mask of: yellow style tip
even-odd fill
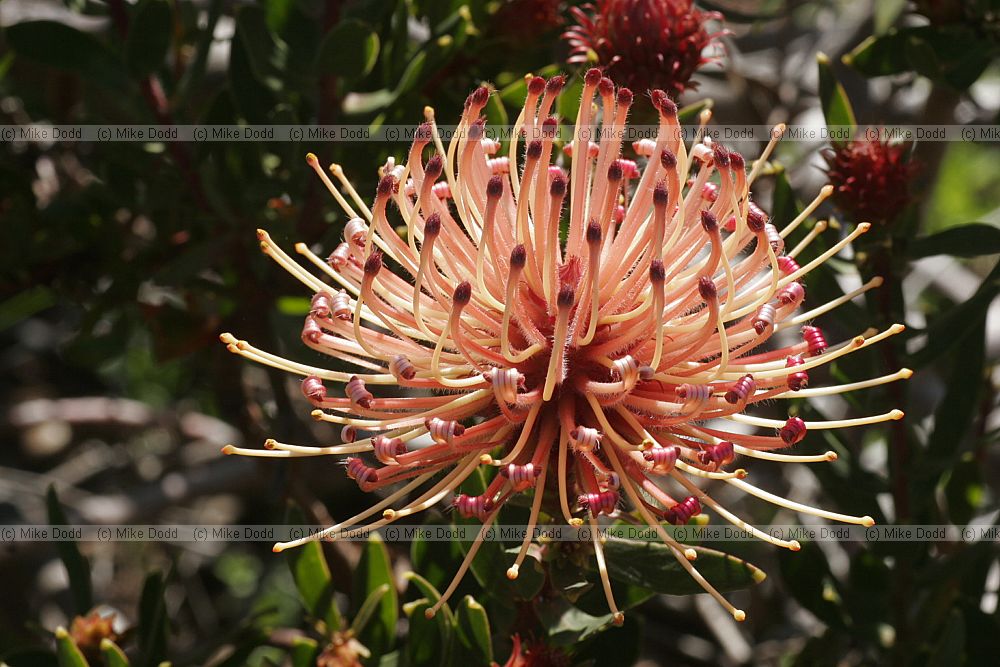
[[[519,575],[519,570],[517,566],[512,566],[506,570],[506,576],[509,580],[513,581],[517,579]]]
[[[615,612],[612,621],[615,626],[622,626],[624,623],[625,617],[622,612]]]
[[[746,620],[746,613],[742,610],[736,608],[733,612],[733,618],[738,622],[742,622]]]
[[[865,527],[870,527],[875,525],[875,520],[871,517],[866,515],[866,516],[861,517],[861,524]]]

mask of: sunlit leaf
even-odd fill
[[[472,596],[466,596],[458,605],[456,611],[455,641],[456,649],[454,653],[456,664],[467,665],[488,665],[493,661],[492,642],[489,620],[485,609]]]
[[[384,588],[376,603],[376,608],[369,610],[370,620],[362,626],[355,628],[362,643],[377,655],[387,652],[391,647],[395,637],[398,614],[398,600],[391,562],[385,545],[377,533],[372,533],[362,552],[361,558],[353,575],[352,601],[356,612],[362,609],[376,592]]]
[[[318,74],[335,74],[352,81],[362,78],[371,72],[378,59],[380,44],[379,36],[370,26],[358,20],[348,19],[340,23],[327,33],[320,46],[317,58],[316,70]]]
[[[314,540],[286,552],[296,586],[305,608],[313,618],[323,621],[330,632],[338,630],[341,624],[340,616],[333,595],[334,591],[331,574],[320,543]],[[304,517],[298,508],[290,507],[287,514],[287,522],[291,525],[306,523]]]
[[[80,650],[72,638],[63,627],[58,627],[55,633],[56,639],[56,651],[59,667],[88,667],[88,663]]]
[[[101,653],[105,663],[106,667],[129,667],[130,663],[126,655],[119,646],[109,639],[106,638],[101,640]]]
[[[852,106],[843,87],[836,77],[829,59],[824,53],[818,53],[817,60],[819,87],[819,95],[827,126],[831,137],[837,137],[836,143],[842,143],[849,140],[853,136],[856,125],[856,120]],[[844,136],[845,128],[849,128],[849,136]]]

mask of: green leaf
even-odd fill
[[[506,109],[500,95],[494,92],[489,98],[485,110],[487,121],[487,127],[502,128],[508,125],[509,119]]]
[[[60,22],[43,20],[18,23],[9,27],[4,31],[8,44],[18,55],[61,70],[75,72],[89,80],[110,86],[123,88],[128,84],[120,61],[114,53],[94,37]]]
[[[89,667],[87,662],[77,645],[64,628],[60,627],[55,630],[56,642],[56,651],[58,663],[60,667]]]
[[[287,551],[291,571],[304,606],[312,618],[324,622],[326,626],[326,632],[331,633],[340,629],[341,620],[334,598],[334,592],[331,574],[320,543],[314,540]],[[286,522],[291,525],[306,523],[304,517],[299,509],[292,505],[286,514]]]
[[[92,585],[88,560],[82,555],[75,541],[68,540],[56,542],[56,547],[60,557],[67,571],[69,584],[73,599],[76,613],[80,615],[84,614],[93,607]],[[49,486],[46,498],[47,502],[48,520],[51,525],[67,526],[69,522],[58,499],[54,486]]]
[[[888,31],[893,25],[902,13],[906,6],[906,0],[883,0],[874,4],[873,13],[874,30],[876,34],[882,34]]]
[[[643,618],[638,614],[626,614],[624,624],[620,626],[611,625],[596,635],[585,644],[580,652],[592,660],[594,665],[636,665],[639,661],[639,653],[643,644],[641,631]]]
[[[170,4],[164,0],[142,0],[135,12],[134,17],[130,24],[125,46],[125,61],[134,76],[144,76],[154,71],[164,63],[170,43],[172,24]]]
[[[360,609],[355,613],[351,625],[351,632],[356,636],[360,634],[372,619],[373,616],[378,609],[383,599],[389,592],[393,588],[388,584],[384,584],[373,589],[361,605]]]
[[[947,480],[962,456],[967,450],[966,437],[976,420],[976,415],[980,408],[980,398],[983,388],[986,340],[986,324],[985,313],[972,314],[976,324],[959,340],[955,341],[945,393],[934,413],[934,427],[928,438],[926,446],[913,466],[911,487],[917,514],[935,500],[935,491],[943,477]]]
[[[427,60],[427,55],[426,51],[420,51],[409,63],[400,78],[394,91],[396,98],[409,92],[416,87],[420,80]]]
[[[377,608],[370,611],[372,615],[370,622],[356,628],[360,641],[376,655],[384,654],[390,649],[395,638],[398,615],[398,598],[391,563],[387,549],[378,533],[373,533],[364,547],[358,566],[354,572],[352,598],[356,612],[366,606],[376,592],[384,587],[385,591],[378,599]],[[355,617],[355,625],[359,622]]]
[[[420,533],[414,539],[410,547],[410,561],[414,571],[419,571],[433,585],[442,588],[446,586],[462,561],[463,553],[458,543],[454,541],[438,540],[426,540]],[[436,517],[429,516],[424,519],[423,527],[431,531],[439,527],[450,526]]]
[[[0,303],[0,332],[56,304],[56,295],[54,291],[42,285],[38,285],[20,292]]]
[[[106,667],[129,667],[130,663],[126,655],[118,645],[109,639],[105,638],[101,642],[100,646],[103,659]]]
[[[309,637],[300,636],[293,639],[290,655],[292,667],[312,667],[315,663],[316,658],[319,652],[319,646],[316,640]]]
[[[702,111],[713,108],[714,104],[714,100],[710,98],[706,98],[680,108],[678,111],[678,118],[679,122],[684,123],[696,122],[697,118]]]
[[[424,597],[402,606],[409,621],[409,631],[403,647],[407,660],[406,664],[413,666],[422,665],[449,665],[451,634],[454,624],[439,612],[433,619],[426,618],[426,611],[432,607],[433,602]]]
[[[284,86],[284,79],[288,53],[288,45],[274,35],[268,26],[264,10],[256,5],[244,5],[239,9],[236,19],[236,33],[239,37],[241,46],[256,80],[272,91],[280,91]]]
[[[870,37],[844,58],[844,62],[868,77],[890,75],[912,71],[936,81],[945,83],[958,90],[964,90],[977,80],[998,52],[998,46],[991,40],[980,37],[973,27],[959,24],[937,26],[927,25],[891,30],[884,35]]]
[[[614,578],[661,593],[677,595],[684,595],[704,592],[701,587],[676,560],[668,547],[660,542],[608,538],[604,546],[609,574]],[[711,549],[695,546],[698,557],[694,565],[709,582],[721,592],[743,589],[763,581],[766,575],[761,569],[739,558]]]
[[[562,597],[540,598],[535,604],[535,610],[542,625],[548,631],[550,643],[557,646],[572,646],[598,633],[610,626],[612,619],[611,613],[595,616],[587,613],[572,605]]]
[[[433,585],[423,577],[417,573],[412,571],[404,574],[404,578],[411,583],[430,601],[431,605],[435,604],[441,599],[441,595]],[[441,608],[438,615],[444,617],[450,625],[454,625],[454,615],[449,605],[446,602]]]
[[[164,659],[166,652],[168,625],[169,620],[167,616],[166,607],[164,596],[166,587],[163,575],[157,571],[147,576],[141,593],[139,605],[138,640],[139,653],[141,658],[139,664],[148,666],[157,665]]]
[[[771,221],[779,230],[797,217],[803,208],[797,200],[794,191],[789,182],[784,166],[776,163],[774,167],[774,190],[772,200]]]
[[[778,555],[783,577],[789,591],[801,605],[829,626],[844,629],[845,623],[843,611],[837,603],[836,582],[830,570],[825,554],[814,542],[804,542],[800,551],[794,552],[782,549]]]
[[[852,106],[843,87],[838,80],[832,68],[829,58],[824,53],[817,53],[817,59],[819,86],[819,95],[830,137],[836,137],[836,141],[831,142],[839,144],[850,140],[853,136],[856,126],[856,120]],[[845,127],[850,128],[849,133],[845,132]]]
[[[326,34],[320,46],[317,58],[316,70],[318,75],[333,74],[343,77],[349,81],[356,81],[369,74],[378,60],[380,45],[379,35],[368,25],[355,19],[347,19],[338,24]]]
[[[938,255],[949,255],[957,257],[969,258],[1000,253],[1000,228],[989,224],[976,222],[949,228],[941,232],[913,240],[908,247],[910,259],[916,259]]]
[[[406,612],[410,618],[410,630],[405,647],[411,658],[410,664],[448,664],[451,650],[451,637],[456,620],[448,603],[444,603],[432,619],[425,618],[425,610],[431,607],[440,600],[441,596],[437,589],[424,578],[415,572],[408,572],[403,576],[425,597],[421,598],[426,604],[418,613]],[[422,662],[412,660],[425,651],[411,652],[411,644],[425,642],[430,646],[436,646],[433,652],[441,658],[435,662]],[[413,631],[418,628],[422,628],[419,636],[415,636]],[[431,639],[436,632],[437,640]],[[404,605],[405,612],[408,605]]]
[[[965,624],[961,612],[957,609],[952,609],[949,615],[947,623],[927,663],[927,667],[947,667],[951,665],[965,664],[964,656],[965,636]]]
[[[914,366],[921,366],[945,353],[985,318],[986,310],[1000,292],[1000,262],[998,262],[987,277],[983,281],[975,294],[963,303],[957,305],[935,320],[933,324],[926,330],[927,339],[924,348],[912,356]]]
[[[459,665],[489,665],[493,658],[491,633],[488,617],[485,609],[471,596],[466,596],[457,607],[455,632],[456,646],[455,656]]]

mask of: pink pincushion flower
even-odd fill
[[[746,523],[705,493],[699,484],[715,480],[780,506],[832,520],[871,525],[871,518],[848,516],[788,501],[748,483],[737,459],[808,463],[834,460],[833,452],[787,454],[812,431],[900,419],[900,412],[836,421],[771,420],[747,415],[756,404],[774,399],[828,395],[903,379],[908,370],[852,385],[808,389],[810,371],[901,331],[901,326],[831,345],[810,321],[879,283],[876,279],[839,300],[801,312],[806,276],[869,228],[864,224],[801,267],[795,258],[824,225],[791,250],[784,240],[831,190],[828,186],[804,214],[779,231],[750,199],[749,189],[780,134],[780,129],[749,174],[743,156],[705,139],[689,147],[681,142],[676,107],[662,90],[650,95],[660,117],[657,139],[634,144],[635,160],[622,158],[621,135],[634,96],[593,69],[587,73],[569,151],[556,152],[557,123],[549,116],[565,80],[532,78],[515,135],[506,157],[497,157],[497,143],[484,138],[482,112],[490,93],[482,87],[469,96],[454,139],[444,148],[429,108],[404,164],[387,163],[370,209],[335,165],[336,185],[311,154],[307,159],[349,218],[341,245],[324,261],[303,244],[295,245],[300,264],[260,230],[261,248],[315,294],[302,334],[303,343],[357,369],[347,372],[297,364],[223,333],[231,352],[303,376],[303,390],[319,420],[340,426],[343,444],[313,447],[267,441],[265,450],[226,448],[227,453],[271,457],[347,455],[347,473],[364,490],[395,489],[370,509],[317,535],[274,547],[279,551],[312,539],[324,539],[379,514],[370,527],[380,527],[445,501],[487,529],[512,496],[533,492],[527,537],[506,574],[516,579],[547,496],[554,513],[573,526],[630,511],[654,529],[681,565],[738,620],[745,618],[695,568],[696,551],[674,540],[661,523],[683,524],[706,509],[772,544],[796,550],[798,543],[776,539]],[[458,486],[480,466],[497,471],[483,495],[455,495]],[[620,623],[596,529],[592,543],[609,606]],[[430,614],[446,602],[482,542],[476,540],[457,576]],[[780,330],[800,335],[787,346],[769,345]]]
[[[639,91],[663,88],[674,100],[686,89],[695,89],[698,85],[690,79],[696,70],[713,59],[704,55],[706,48],[715,42],[722,33],[710,33],[706,25],[709,20],[722,20],[718,12],[702,12],[694,7],[692,0],[598,0],[597,5],[587,5],[569,10],[578,24],[565,31],[564,36],[571,48],[570,63],[586,63],[595,59],[613,81]]]
[[[907,144],[893,144],[883,141],[861,138],[832,148],[823,155],[828,165],[827,175],[834,188],[833,200],[841,209],[855,220],[884,223],[892,220],[906,208],[912,199],[911,186],[914,177],[919,170],[919,165],[910,158],[912,146]]]

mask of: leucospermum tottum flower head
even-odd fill
[[[797,247],[787,248],[784,240],[829,194],[829,187],[794,221],[778,231],[748,193],[782,128],[749,173],[743,156],[704,139],[687,148],[680,136],[676,105],[660,90],[649,95],[659,114],[658,138],[634,143],[635,159],[622,157],[621,136],[634,95],[593,70],[587,72],[571,143],[557,152],[557,120],[550,115],[565,78],[530,78],[524,106],[506,156],[484,133],[483,110],[490,92],[480,87],[467,100],[455,137],[445,149],[429,108],[404,164],[386,163],[371,210],[336,165],[331,179],[312,154],[307,159],[349,218],[342,242],[325,261],[300,242],[297,261],[260,230],[261,248],[315,294],[301,335],[305,345],[356,367],[353,372],[327,370],[283,359],[225,333],[221,338],[237,355],[304,376],[302,387],[319,420],[340,426],[343,444],[313,447],[267,441],[265,450],[226,448],[227,453],[272,457],[347,455],[346,472],[363,490],[394,489],[374,506],[318,535],[275,546],[277,552],[381,516],[369,526],[379,527],[447,501],[463,516],[481,520],[480,539],[512,496],[533,492],[527,536],[507,575],[516,579],[544,505],[572,526],[627,512],[652,527],[686,571],[739,620],[744,617],[697,572],[695,550],[676,542],[661,523],[683,524],[706,508],[767,542],[795,550],[798,543],[776,539],[747,524],[700,489],[699,483],[716,480],[776,505],[836,521],[870,525],[871,518],[848,516],[791,502],[748,483],[737,458],[806,463],[834,460],[834,453],[788,454],[810,431],[877,423],[903,416],[897,411],[867,418],[808,422],[796,417],[781,421],[747,415],[755,404],[772,399],[835,394],[905,378],[909,371],[826,389],[807,388],[810,370],[899,333],[901,325],[831,345],[810,321],[879,283],[877,279],[834,301],[801,313],[806,276],[869,228],[865,223],[801,267],[795,258],[826,226],[818,223]],[[482,465],[499,469],[481,496],[455,495],[460,484]],[[596,529],[593,547],[607,600],[618,623],[623,617],[615,605]],[[478,538],[432,614],[449,598],[482,543]],[[774,334],[786,330],[797,338],[785,347],[765,348]]]
[[[563,35],[571,50],[569,63],[584,63],[596,61],[614,81],[641,91],[659,87],[675,99],[687,89],[695,89],[698,84],[690,79],[701,66],[712,61],[712,57],[705,55],[706,49],[717,42],[723,32],[711,32],[707,23],[723,19],[719,12],[703,12],[696,8],[692,0],[597,0],[596,6],[591,4],[571,8],[570,12],[576,22]]]

